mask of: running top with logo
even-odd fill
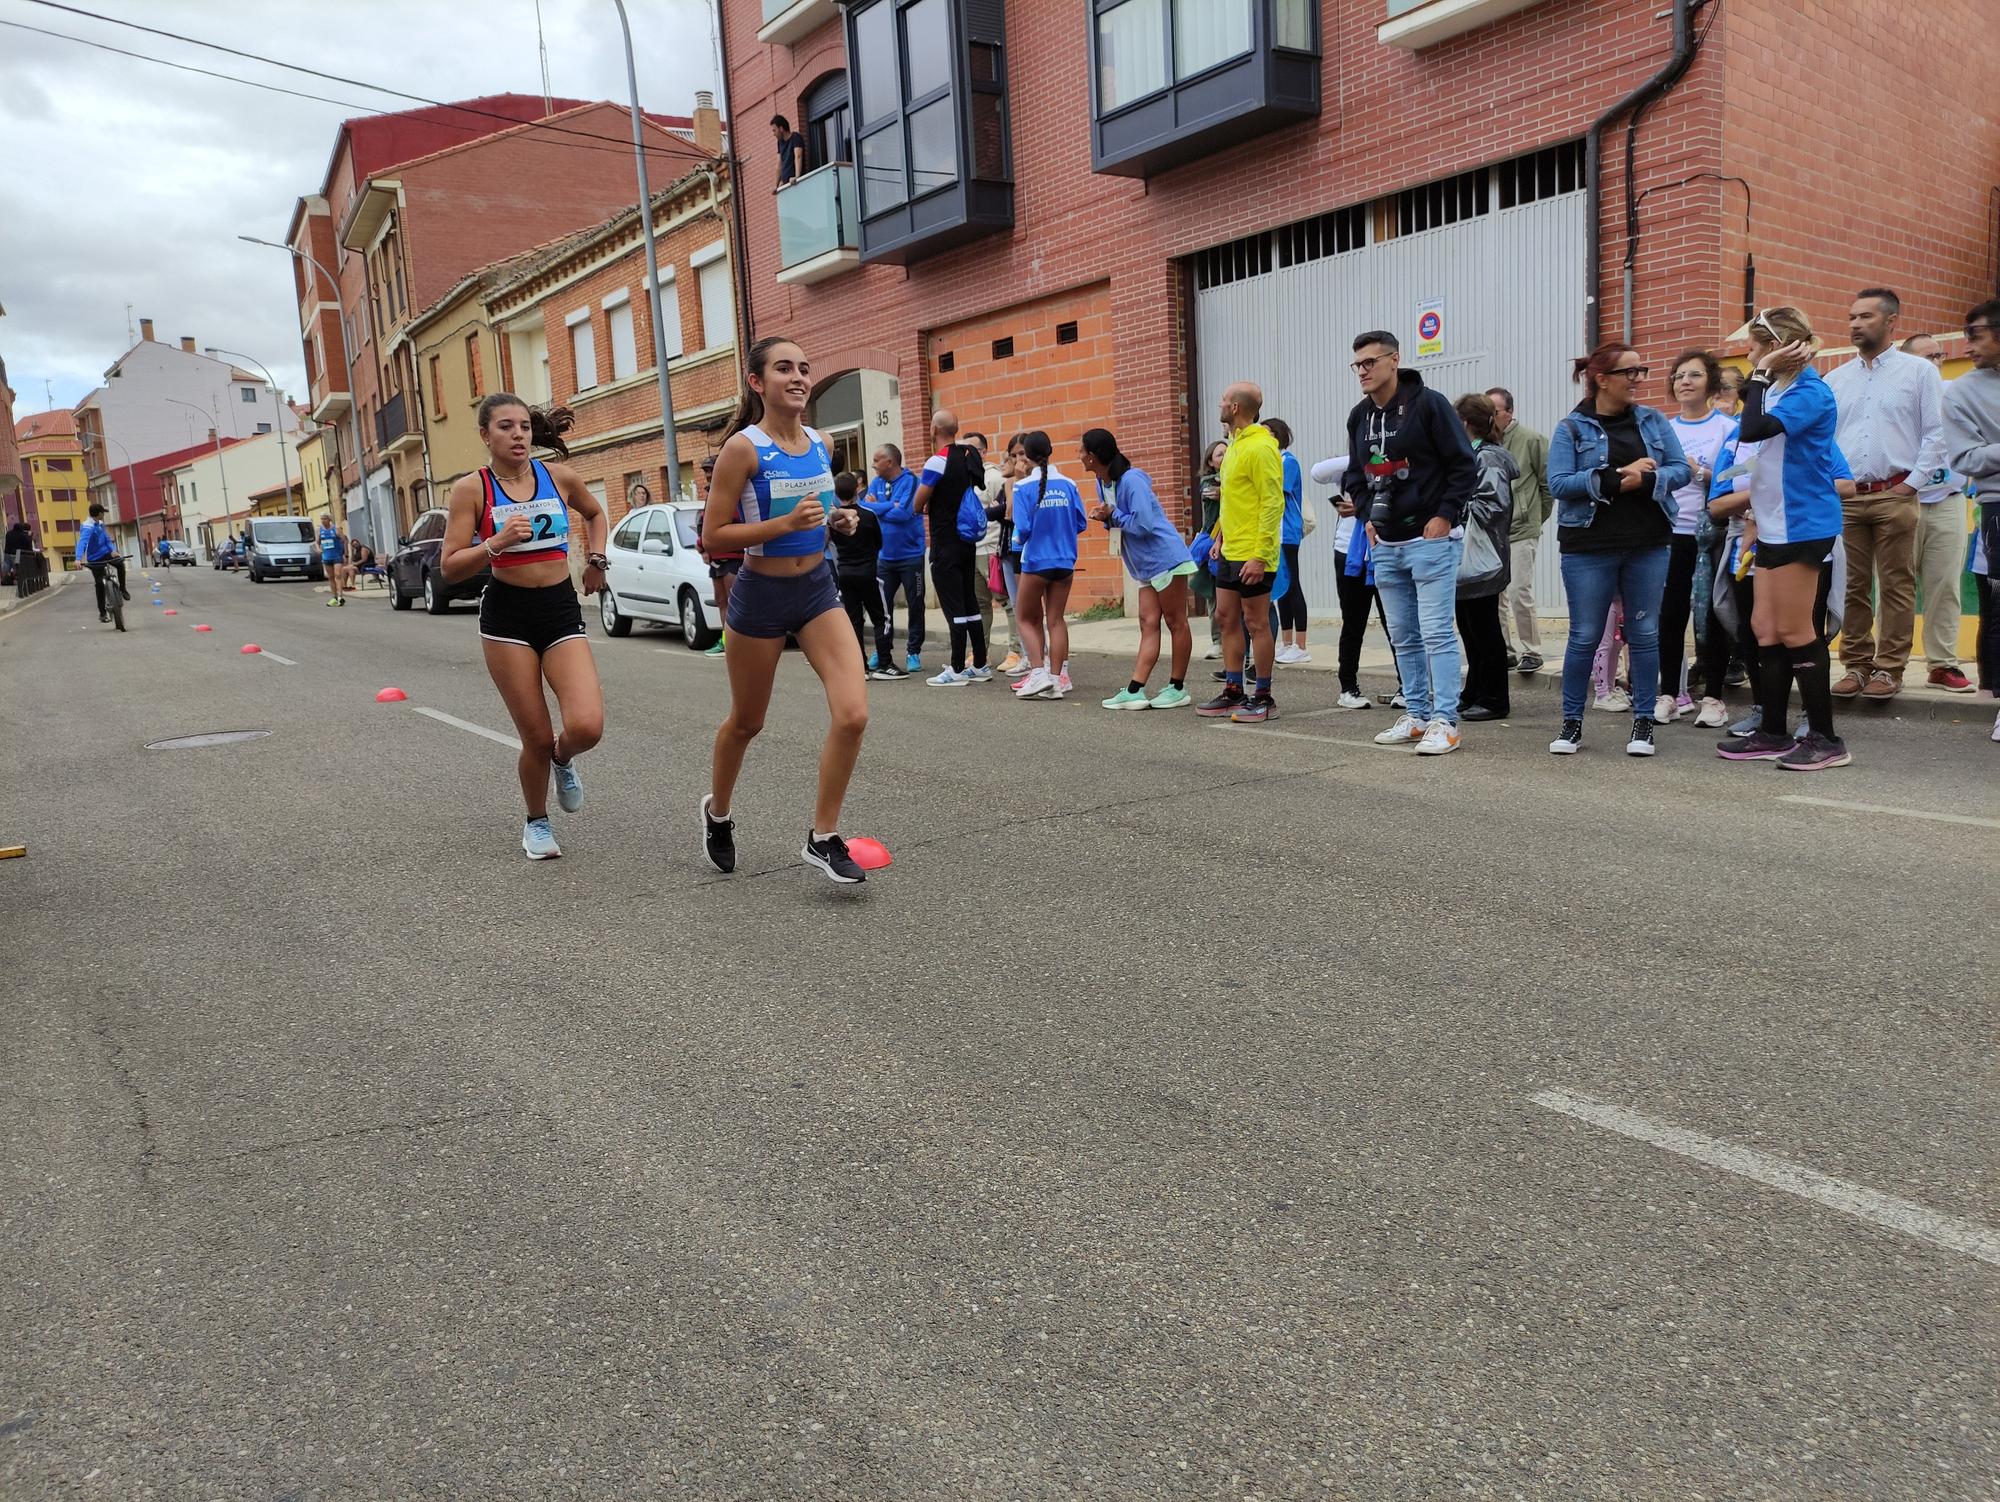
[[[1051,467],[1016,482],[1014,489],[1014,536],[1022,551],[1021,571],[1035,574],[1047,570],[1073,570],[1077,564],[1079,535],[1087,529],[1088,520],[1076,485]]]
[[[1750,476],[1750,495],[1760,541],[1781,544],[1837,537],[1842,531],[1841,505],[1834,482],[1842,461],[1836,439],[1838,415],[1834,393],[1817,371],[1808,365],[1781,391],[1766,394],[1758,381],[1746,386],[1739,455],[1744,444],[1756,441],[1755,467]],[[1766,434],[1758,428],[1772,425],[1779,431]]]
[[[515,500],[502,487],[490,467],[481,467],[482,507],[474,529],[474,542],[495,537],[516,514],[525,518],[530,526],[530,537],[500,551],[492,560],[493,568],[507,568],[567,558],[569,525],[568,509],[548,469],[539,460],[530,460],[536,488],[530,500]]]
[[[830,454],[821,435],[810,427],[803,429],[809,441],[806,454],[794,456],[781,448],[760,426],[751,425],[741,430],[754,446],[758,463],[738,502],[738,522],[749,524],[775,520],[788,515],[801,500],[817,500],[828,515],[836,505]],[[827,529],[823,526],[784,533],[765,542],[747,546],[745,552],[753,556],[776,557],[824,556],[827,549]]]
[[[331,563],[340,561],[343,556],[338,532],[333,527],[321,527],[318,532],[318,541],[323,562]]]

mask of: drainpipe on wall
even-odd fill
[[[721,10],[722,0],[715,0],[716,39],[720,74],[718,84],[724,133],[724,154],[730,183],[731,211],[737,253],[733,257],[737,274],[741,332],[740,356],[746,356],[750,345],[756,341],[752,300],[747,233],[741,189],[742,173],[737,148],[737,129],[733,110],[726,22]],[[739,357],[738,389],[740,394],[743,382]]]
[[[1636,210],[1632,177],[1638,120],[1646,108],[1673,88],[1692,63],[1696,48],[1691,26],[1695,0],[1673,0],[1671,13],[1673,52],[1663,69],[1594,120],[1586,136],[1586,262],[1589,291],[1586,301],[1586,349],[1594,349],[1601,339],[1601,255],[1602,139],[1604,131],[1629,111],[1635,112],[1627,138],[1627,256],[1624,268],[1625,337],[1630,341],[1633,265],[1636,243]]]

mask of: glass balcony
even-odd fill
[[[761,43],[791,46],[803,40],[820,27],[838,18],[839,10],[835,0],[762,0],[761,11],[762,23],[756,36]]]
[[[854,167],[844,163],[833,163],[808,173],[777,190],[777,205],[782,263],[776,280],[783,284],[810,284],[843,274],[858,265],[860,220]]]

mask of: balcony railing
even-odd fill
[[[777,190],[777,200],[782,264],[776,280],[786,284],[811,284],[843,273],[859,264],[859,214],[854,168],[847,163],[832,163],[810,172]]]
[[[408,421],[405,395],[399,392],[382,405],[376,413],[376,423],[378,448],[387,449],[400,440],[413,434]]]
[[[804,39],[820,27],[837,19],[840,13],[835,0],[762,0],[762,23],[756,36],[761,43],[791,46]]]

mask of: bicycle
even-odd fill
[[[122,564],[128,555],[116,554],[86,565],[93,574],[102,596],[102,613],[107,613],[117,632],[126,632],[124,614],[125,592],[118,580],[123,570],[113,571],[113,563]]]

